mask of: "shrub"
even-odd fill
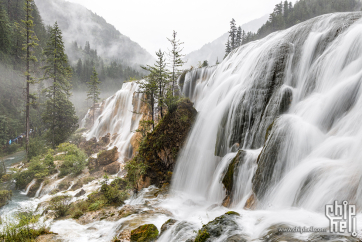
[[[59,169],[60,171],[59,177],[62,177],[72,173],[76,175],[80,174],[82,172],[86,165],[86,158],[87,158],[84,152],[79,149],[76,145],[68,143],[64,143],[59,145],[58,150],[61,152],[65,152],[65,155],[62,156],[63,162]]]
[[[57,197],[53,197],[50,202],[50,209],[55,211],[56,217],[58,218],[63,217],[68,214],[67,213],[69,209],[71,206],[71,201],[72,197],[68,196],[55,196]]]
[[[104,205],[104,201],[100,200],[98,201],[97,201],[91,204],[88,209],[91,211],[95,211],[101,209]]]
[[[29,148],[28,159],[30,160],[35,157],[45,154],[47,151],[45,141],[43,140],[39,137],[35,138],[31,138],[29,141]]]

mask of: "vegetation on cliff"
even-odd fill
[[[134,159],[129,162],[126,166],[128,173],[127,177],[132,181],[134,186],[138,186],[137,182],[140,176],[142,176],[143,183],[148,177],[149,183],[148,185],[153,184],[157,186],[161,186],[165,183],[169,183],[171,178],[172,174],[178,154],[184,143],[195,119],[197,112],[194,108],[192,103],[187,99],[180,99],[174,109],[170,110],[155,128],[152,132],[148,133],[144,140],[141,143],[137,154]],[[138,187],[139,190],[142,187]]]

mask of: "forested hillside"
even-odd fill
[[[337,12],[345,12],[360,11],[362,7],[362,4],[360,0],[298,0],[293,6],[293,3],[288,1],[281,2],[275,6],[274,11],[270,14],[267,22],[254,33],[250,31],[248,32],[239,27],[238,29],[235,25],[235,22],[231,24],[228,41],[226,44],[226,54],[230,53],[234,49],[243,44],[249,43],[249,42],[263,38],[273,32],[286,29],[297,24],[320,15]]]
[[[35,0],[45,24],[51,25],[56,20],[63,32],[66,47],[72,46],[73,42],[77,42],[80,46],[84,46],[88,40],[92,48],[97,50],[99,56],[109,61],[122,60],[124,65],[131,65],[139,67],[139,63],[143,65],[152,63],[154,59],[151,55],[138,44],[134,42],[128,37],[123,35],[110,24],[105,21],[105,19],[80,5],[61,0]],[[75,53],[69,50],[68,48],[67,53],[71,62],[74,63],[80,58],[79,53]]]
[[[28,106],[30,118],[29,129],[34,130],[33,135],[41,135],[50,128],[44,126],[43,114],[46,110],[46,101],[55,94],[46,94],[46,88],[52,85],[53,75],[46,76],[46,63],[49,58],[45,54],[52,36],[51,32],[55,26],[56,18],[48,19],[48,25],[44,24],[35,2],[27,0],[0,0],[0,121],[0,146],[10,153],[21,145],[9,145],[10,140],[18,141],[18,136],[24,141],[26,110]],[[112,94],[122,87],[123,81],[133,78],[140,78],[144,72],[139,68],[135,69],[129,66],[134,65],[129,57],[136,57],[138,53],[145,60],[149,54],[138,45],[119,33],[114,27],[106,23],[103,18],[97,16],[84,8],[77,8],[72,11],[80,11],[80,16],[89,15],[98,24],[96,29],[90,30],[85,22],[77,22],[85,25],[84,29],[91,31],[91,35],[81,34],[85,39],[90,38],[82,44],[75,42],[67,30],[71,24],[65,20],[59,17],[59,34],[62,39],[61,45],[65,47],[64,52],[70,54],[63,57],[65,65],[70,67],[64,78],[70,85],[66,84],[63,91],[66,96],[58,101],[71,100],[75,102],[78,114],[83,117],[90,105],[87,101],[88,84],[94,67],[99,74],[99,86],[102,96]],[[118,39],[122,48],[115,48]],[[47,12],[56,11],[49,8],[54,6],[49,4]],[[123,46],[126,42],[129,48]],[[72,92],[77,92],[77,95],[72,95]],[[74,17],[78,12],[73,12]],[[73,109],[70,105],[69,103],[68,108]],[[62,28],[66,29],[64,34]]]

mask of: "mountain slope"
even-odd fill
[[[217,59],[221,62],[225,54],[225,43],[227,42],[228,34],[227,32],[215,40],[210,43],[206,44],[201,48],[188,54],[185,58],[187,61],[186,67],[197,66],[199,61],[207,60],[211,66],[212,65],[215,64]],[[247,32],[252,31],[250,32],[255,32],[268,20],[268,14],[258,19],[253,20],[247,23],[242,25],[241,28]]]
[[[130,65],[148,64],[153,62],[153,57],[144,49],[140,45],[133,41],[128,37],[123,35],[112,25],[106,22],[104,18],[101,17],[80,5],[64,1],[65,0],[35,0],[41,15],[46,25],[53,25],[55,21],[57,21],[62,31],[67,49],[68,50],[73,41],[77,42],[80,46],[84,46],[87,40],[89,41],[91,48],[97,50],[99,56],[110,60],[118,59]],[[77,57],[68,52],[68,55],[71,61],[75,61]]]

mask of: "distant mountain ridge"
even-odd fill
[[[198,50],[192,52],[185,56],[185,60],[187,60],[186,66],[188,67],[193,66],[197,66],[199,61],[207,60],[209,63],[209,65],[214,65],[218,59],[221,63],[225,54],[225,45],[227,41],[228,37],[228,33],[226,33],[221,36],[215,40],[210,43],[206,44]],[[268,20],[269,14],[262,17],[251,21],[242,25],[241,28],[246,32],[255,32]]]
[[[96,49],[99,56],[106,59],[113,60],[117,59],[131,66],[143,65],[152,63],[154,59],[150,54],[137,43],[133,41],[128,37],[122,34],[112,25],[106,22],[106,20],[81,5],[65,1],[66,0],[35,0],[36,4],[43,19],[46,25],[53,25],[57,21],[62,31],[68,55],[72,62],[76,61],[77,57],[72,55],[69,48],[73,42],[77,42],[79,46],[85,46],[86,41],[89,41],[92,49]]]

